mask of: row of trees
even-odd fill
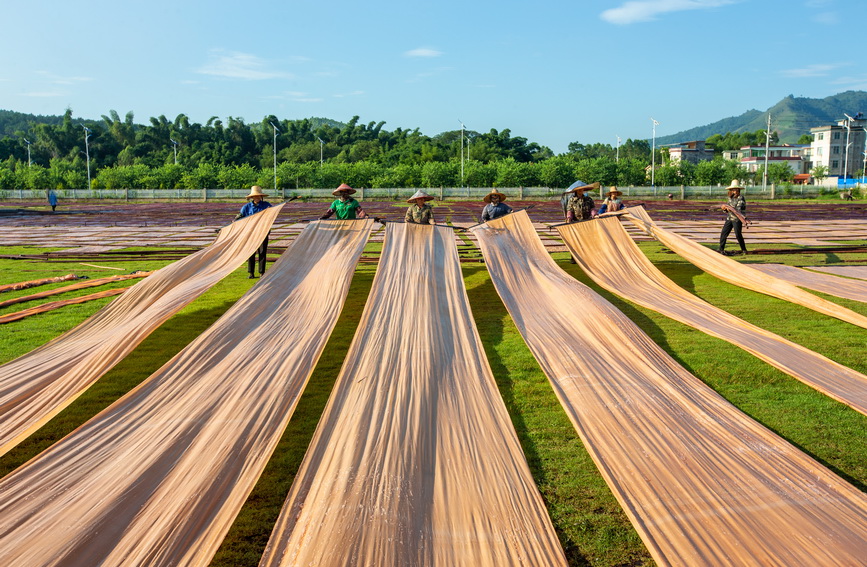
[[[277,168],[277,189],[292,189],[314,187],[335,187],[344,182],[356,187],[381,188],[434,187],[540,187],[565,188],[577,179],[600,182],[604,185],[638,186],[647,184],[648,166],[644,161],[636,159],[614,160],[606,157],[578,159],[570,155],[561,155],[539,162],[520,162],[511,158],[485,163],[478,160],[434,162],[390,166],[366,161],[347,163],[280,163]],[[270,189],[274,188],[274,170],[242,165],[219,165],[201,163],[194,167],[171,164],[153,167],[142,164],[101,168],[92,179],[92,189],[230,189],[248,187],[255,184]],[[86,187],[85,171],[61,160],[52,160],[49,167],[7,162],[0,163],[0,189],[76,189]],[[750,175],[737,162],[716,159],[696,164],[677,162],[657,166],[654,179],[659,186],[727,184],[733,179],[762,181],[763,171]],[[792,171],[784,165],[772,164],[769,168],[768,182],[778,183],[792,180]]]
[[[418,129],[386,131],[383,122],[360,124],[357,115],[345,124],[326,119],[280,120],[272,115],[258,123],[246,124],[243,119],[230,117],[225,121],[213,116],[204,125],[190,121],[186,115],[178,115],[172,122],[164,116],[151,119],[148,125],[135,124],[132,111],[122,118],[114,110],[100,121],[74,120],[68,108],[61,124],[35,123],[27,130],[0,139],[0,157],[47,166],[53,160],[61,160],[78,165],[89,158],[93,169],[98,170],[106,167],[144,165],[152,168],[175,163],[191,168],[204,164],[236,166],[246,165],[261,168],[273,167],[275,140],[278,163],[334,162],[339,163],[371,162],[391,166],[447,161],[461,154],[462,134],[461,130],[448,132],[432,137],[421,134]],[[464,131],[465,156],[484,163],[510,158],[522,163],[543,160],[554,156],[552,151],[522,137],[513,137],[508,129],[500,131],[493,129],[487,133]]]
[[[275,140],[277,164],[276,188],[329,187],[345,182],[357,187],[505,187],[528,186],[566,187],[577,179],[623,186],[648,184],[652,150],[647,140],[627,140],[623,145],[570,143],[568,153],[555,156],[548,148],[513,135],[507,130],[484,133],[456,130],[429,137],[416,130],[385,131],[383,122],[360,124],[357,116],[345,124],[325,119],[280,120],[270,115],[258,123],[246,124],[242,119],[229,117],[226,123],[214,116],[204,124],[192,122],[183,114],[170,121],[164,116],[150,119],[150,125],[136,125],[132,111],[122,118],[113,110],[100,121],[74,120],[69,108],[59,123],[35,122],[26,130],[0,140],[0,175],[0,189],[62,189],[85,188],[90,175],[92,188],[116,189],[121,188],[237,188],[255,184],[274,189]],[[715,185],[753,177],[736,163],[719,159],[695,164],[668,161],[666,150],[657,148],[655,182],[659,185]],[[756,144],[762,131],[709,138],[721,147]],[[768,177],[771,182],[789,181],[793,174],[784,166],[771,165]]]

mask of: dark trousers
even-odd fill
[[[248,258],[248,272],[251,276],[255,275],[256,259],[258,253],[258,269],[260,275],[264,274],[266,268],[266,264],[268,244],[269,241],[267,235],[256,252]]]
[[[735,219],[737,220],[726,220],[721,232],[719,242],[719,250],[722,251],[725,249],[726,240],[733,228],[734,230],[736,238],[742,252],[747,250],[742,233],[742,221]]]

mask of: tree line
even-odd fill
[[[556,155],[546,147],[511,134],[509,129],[484,132],[455,130],[430,137],[416,130],[384,130],[384,122],[362,124],[356,115],[347,124],[320,118],[281,120],[272,115],[249,125],[240,118],[211,118],[204,124],[193,122],[183,113],[170,121],[165,116],[151,117],[148,125],[135,124],[132,111],[122,118],[114,109],[99,121],[74,119],[69,108],[59,122],[36,122],[0,140],[0,189],[76,189],[86,187],[89,173],[92,189],[152,188],[165,189],[238,188],[255,184],[274,189],[276,141],[276,188],[329,187],[345,182],[357,187],[540,187],[565,188],[577,179],[609,185],[634,186],[650,183],[651,146],[646,140],[627,140],[623,145],[570,143],[567,153]],[[696,165],[685,162],[669,162],[665,148],[657,148],[655,180],[658,185],[714,185],[751,177],[739,164],[720,158]],[[757,138],[758,133],[720,135],[717,150]],[[787,181],[791,174],[769,168],[770,181]]]

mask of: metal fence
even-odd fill
[[[195,202],[243,200],[249,192],[248,188],[228,189],[76,189],[54,190],[55,194],[62,200],[183,201]],[[618,187],[624,194],[623,199],[719,200],[727,196],[727,186],[625,186]],[[745,196],[754,199],[813,198],[821,194],[836,195],[840,190],[836,187],[783,184],[785,185],[751,186],[745,188]],[[480,200],[492,189],[484,187],[438,187],[421,189],[440,200]],[[563,193],[563,188],[537,187],[497,188],[512,200],[558,200]],[[405,200],[418,190],[417,188],[358,188],[355,196],[360,199],[387,200]],[[270,190],[266,188],[272,199],[285,198],[295,195],[303,198],[332,199],[333,188],[307,188]],[[48,192],[44,190],[12,189],[0,191],[0,200],[46,200]],[[864,188],[859,186],[853,194],[864,193]]]

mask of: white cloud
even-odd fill
[[[68,93],[56,91],[34,91],[32,92],[21,93],[21,96],[41,98],[56,97],[64,96]]]
[[[195,71],[203,74],[229,78],[249,80],[259,80],[277,78],[291,78],[290,74],[272,70],[268,68],[266,62],[257,56],[245,53],[235,52],[225,52],[221,50],[212,50],[210,56],[211,60]]]
[[[781,71],[780,74],[785,77],[792,78],[812,78],[828,76],[833,70],[839,68],[841,64],[813,64],[805,67],[785,70]]]
[[[863,76],[840,76],[831,82],[831,84],[839,85],[847,90],[867,90],[867,75]]]
[[[619,7],[603,11],[600,15],[601,19],[613,24],[625,25],[634,23],[654,20],[661,14],[688,10],[709,9],[733,4],[741,0],[632,0],[626,2]]]
[[[359,96],[364,94],[364,91],[360,90],[350,92],[346,93],[340,93],[332,95],[335,98],[342,98],[352,96]]]
[[[836,25],[840,23],[840,19],[839,15],[835,12],[823,12],[818,14],[813,18],[815,22],[826,25]]]
[[[39,70],[41,71],[35,71],[35,74],[42,76],[50,83],[60,85],[71,85],[83,82],[87,82],[93,80],[89,77],[71,76],[62,76],[46,71]]]
[[[422,47],[407,51],[403,54],[407,57],[422,57],[426,58],[439,57],[444,53],[434,49]]]

